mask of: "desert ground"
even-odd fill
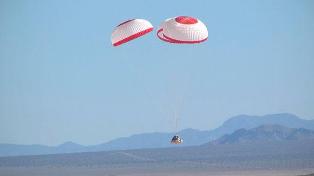
[[[123,150],[117,151],[88,152],[65,154],[36,155],[30,156],[20,156],[0,157],[0,175],[3,176],[136,176],[165,176],[169,175],[192,176],[252,176],[291,176],[304,175],[314,173],[314,141],[291,141],[289,142],[258,143],[225,145],[212,145],[189,147],[154,149]]]
[[[287,170],[289,169],[281,170],[273,170],[271,169],[267,170],[253,169],[249,170],[215,169],[185,169],[179,168],[163,169],[141,168],[121,168],[107,169],[99,167],[7,167],[3,168],[0,168],[1,175],[6,176],[64,176],[167,176],[171,175],[176,176],[291,176],[304,175],[314,173],[314,168],[306,169],[299,169]]]

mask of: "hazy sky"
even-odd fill
[[[13,1],[9,0],[0,0],[0,143],[35,144],[57,145],[66,141],[72,141],[82,144],[98,144],[120,136],[128,136],[136,133],[174,130],[173,112],[176,108],[180,115],[180,128],[212,129],[218,127],[225,120],[232,116],[240,114],[262,115],[272,113],[289,112],[307,119],[314,119],[314,1],[294,0],[244,1],[211,1],[207,0],[179,1],[160,0],[156,1],[141,0],[121,1],[38,0]],[[197,45],[175,45],[162,42],[156,36],[156,31],[120,47],[112,47],[110,40],[112,30],[119,23],[131,18],[143,18],[149,20],[157,28],[164,19],[181,15],[190,15],[200,19],[208,26],[209,38],[205,43]]]

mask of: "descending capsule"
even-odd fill
[[[177,135],[173,136],[173,138],[171,139],[171,143],[174,144],[180,144],[184,141]]]
[[[149,21],[142,19],[132,19],[124,22],[115,27],[114,31],[112,33],[111,37],[111,41],[113,46],[118,46],[125,43],[142,36],[152,31],[153,30],[153,26],[152,25]]]

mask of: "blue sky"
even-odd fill
[[[225,120],[234,115],[243,114],[262,115],[271,113],[290,112],[307,119],[314,119],[314,2],[309,0],[293,1],[289,0],[267,1],[248,0],[236,1],[209,1],[205,0],[183,1],[86,1],[72,0],[39,1],[30,0],[20,1],[0,0],[0,143],[37,144],[57,145],[66,141],[72,141],[82,144],[98,144],[120,136],[128,136],[136,133],[174,130],[173,110],[177,110],[180,115],[180,128],[212,129],[219,126]],[[135,18],[143,18],[148,20],[157,28],[164,19],[181,15],[193,16],[202,20],[208,27],[209,39],[205,43],[197,45],[176,45],[164,43],[157,38],[155,32],[116,48],[111,46],[110,38],[113,27],[125,20]]]

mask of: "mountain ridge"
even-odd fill
[[[25,155],[50,154],[61,153],[86,152],[117,150],[139,149],[144,148],[160,148],[175,147],[168,141],[173,137],[174,133],[152,132],[154,133],[146,133],[136,134],[126,137],[118,138],[101,144],[85,146],[71,142],[66,142],[57,146],[33,145],[0,144],[0,156]],[[198,130],[189,128],[181,130],[178,134],[183,137],[184,142],[181,146],[190,146],[201,145],[217,139],[223,135],[230,134],[239,129],[248,129],[255,128],[261,125],[267,124],[280,125],[290,128],[302,128],[314,130],[314,120],[308,120],[302,119],[295,115],[287,113],[283,113],[279,114],[270,114],[262,116],[258,116],[242,115],[234,116],[225,121],[222,125],[215,129],[211,130]]]
[[[260,126],[256,128],[246,129],[241,129],[237,130],[231,134],[227,134],[218,139],[215,140],[203,145],[213,144],[215,145],[228,144],[244,143],[259,142],[264,142],[279,141],[302,140],[313,140],[314,142],[314,131],[303,128],[289,128],[284,126],[278,125],[265,124]]]

